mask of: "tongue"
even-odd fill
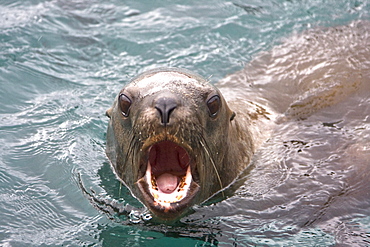
[[[165,173],[156,178],[156,180],[158,188],[161,192],[169,194],[173,192],[177,187],[179,182],[179,178],[176,176],[169,173]]]

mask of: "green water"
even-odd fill
[[[341,151],[317,157],[318,151],[333,150],[332,145],[342,143],[342,139],[351,139],[355,135],[369,141],[369,120],[359,128],[344,127],[328,117],[326,125],[300,124],[299,130],[308,134],[303,137],[297,134],[297,128],[288,125],[279,131],[310,141],[283,141],[282,149],[271,149],[273,159],[282,159],[276,152],[284,152],[284,160],[279,163],[281,174],[275,174],[281,186],[250,191],[251,180],[242,185],[235,195],[222,202],[211,205],[195,207],[194,213],[184,218],[181,223],[169,226],[155,224],[149,220],[136,223],[128,214],[133,211],[135,215],[145,214],[145,210],[115,178],[104,152],[107,120],[104,114],[123,85],[138,73],[154,67],[171,66],[190,69],[216,82],[227,75],[242,68],[259,52],[271,49],[284,37],[318,26],[344,25],[356,19],[370,19],[370,3],[364,0],[300,1],[296,0],[256,1],[140,1],[54,0],[48,1],[0,0],[0,7],[0,186],[0,245],[13,246],[233,246],[330,246],[337,242],[352,243],[354,247],[370,245],[370,194],[343,203],[333,203],[337,210],[317,210],[319,203],[337,201],[336,195],[347,194],[341,178],[347,174],[343,170],[329,179],[321,179],[320,167],[326,164],[330,167],[337,165]],[[308,188],[304,197],[298,197],[303,193],[294,189],[297,170],[302,171],[306,180],[296,180]],[[369,98],[365,98],[359,108],[369,112]],[[315,160],[313,166],[304,166],[304,160]],[[271,141],[271,146],[281,141],[277,138]],[[298,155],[302,150],[306,151],[304,158]],[[264,172],[256,168],[256,176]],[[292,161],[297,167],[289,166]]]

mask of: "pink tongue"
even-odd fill
[[[171,193],[177,188],[179,182],[179,178],[177,176],[167,173],[165,173],[156,178],[157,185],[159,189],[161,192],[170,194]]]

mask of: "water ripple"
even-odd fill
[[[143,219],[134,225],[129,219],[129,211],[136,217],[146,210],[118,181],[112,172],[104,152],[107,119],[104,114],[118,92],[127,81],[138,73],[150,68],[164,66],[177,66],[191,69],[216,81],[240,69],[264,52],[272,51],[280,55],[268,69],[262,58],[255,72],[264,71],[263,76],[255,78],[261,82],[285,78],[289,86],[282,90],[271,87],[260,90],[269,95],[287,95],[281,101],[282,105],[290,100],[289,95],[295,88],[291,84],[309,81],[313,71],[322,72],[328,79],[334,72],[340,79],[348,75],[342,71],[332,71],[330,57],[344,54],[349,51],[357,52],[358,58],[342,57],[351,70],[363,65],[362,78],[369,77],[369,48],[356,46],[360,41],[349,43],[340,34],[333,40],[343,42],[339,49],[328,52],[332,46],[314,39],[310,41],[315,48],[317,64],[302,71],[300,80],[296,80],[295,67],[307,65],[312,59],[309,54],[299,57],[285,56],[289,51],[281,42],[306,44],[311,31],[302,36],[293,34],[320,26],[345,25],[356,19],[370,19],[368,1],[247,1],[188,1],[154,1],[84,0],[14,1],[4,0],[0,5],[0,143],[0,244],[7,246],[67,245],[152,246],[170,243],[174,245],[250,245],[293,246],[303,242],[308,246],[340,243],[358,245],[369,243],[369,189],[368,170],[370,131],[370,113],[369,84],[358,86],[351,97],[336,106],[323,109],[316,116],[310,116],[304,121],[281,123],[277,126],[276,134],[256,156],[253,169],[248,170],[238,184],[242,185],[224,201],[195,207],[193,213],[183,218],[179,224],[170,226]],[[76,179],[76,173],[81,175],[86,190],[101,201],[91,203]],[[325,96],[322,86],[329,81],[318,81],[305,96],[315,93]],[[302,97],[300,103],[311,102],[309,97]],[[368,33],[355,36],[369,38]],[[283,63],[287,69],[279,71]]]

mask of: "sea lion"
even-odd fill
[[[112,107],[106,112],[110,119],[107,132],[107,145],[106,152],[117,175],[138,199],[142,201],[157,218],[164,220],[173,220],[184,214],[191,205],[202,202],[227,186],[243,171],[250,162],[251,157],[266,135],[263,131],[272,120],[271,115],[267,109],[257,104],[247,101],[241,102],[237,113],[230,109],[220,91],[201,76],[187,70],[174,68],[162,68],[143,73],[132,80],[127,86],[122,89],[116,98]]]
[[[112,107],[106,112],[110,119],[107,132],[107,144],[106,153],[119,179],[131,190],[132,194],[142,201],[157,218],[165,220],[173,220],[182,216],[191,205],[201,203],[219,191],[229,186],[249,164],[254,153],[268,138],[274,127],[287,121],[304,120],[321,109],[336,104],[357,92],[367,93],[369,89],[370,67],[369,63],[370,21],[356,21],[346,26],[311,30],[298,35],[266,52],[262,52],[242,70],[226,77],[217,84],[217,88],[199,75],[183,69],[165,68],[148,71],[133,79],[117,96]]]

